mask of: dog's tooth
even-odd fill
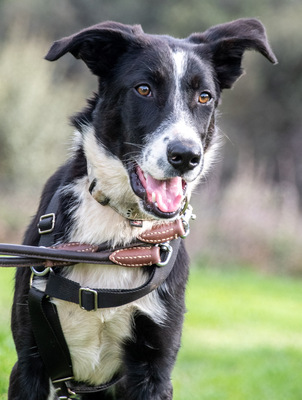
[[[156,197],[155,192],[152,192],[152,202],[155,203],[156,201]]]

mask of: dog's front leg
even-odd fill
[[[8,395],[8,400],[50,400],[50,390],[49,379],[46,374],[43,367],[42,362],[36,358],[29,358],[25,361],[19,360],[15,365],[11,373],[10,380],[9,390]],[[52,395],[51,399],[54,397]]]
[[[171,381],[171,373],[179,346],[179,332],[176,336],[167,326],[159,326],[147,317],[139,314],[135,319],[135,339],[127,343],[125,347],[126,351],[125,360],[127,371],[127,376],[125,385],[126,397],[118,397],[119,399],[136,400],[172,400],[173,391]]]
[[[173,390],[171,380],[171,375],[180,346],[182,329],[185,310],[185,288],[188,276],[188,257],[182,242],[181,247],[176,260],[174,267],[163,286],[158,289],[159,297],[161,301],[162,311],[165,316],[161,323],[158,324],[144,314],[137,313],[134,318],[132,339],[129,339],[124,345],[124,364],[125,376],[122,384],[116,387],[116,395],[115,399],[122,400],[171,400],[173,397]]]
[[[171,380],[171,374],[180,344],[181,328],[183,318],[182,315],[177,319],[168,323],[170,325],[160,326],[155,323],[146,316],[142,315],[137,315],[135,319],[135,333],[134,340],[129,341],[125,346],[125,353],[126,375],[124,386],[117,398],[120,400],[171,400],[173,396],[173,390]]]
[[[30,270],[20,268],[17,272],[16,277],[16,288],[14,298],[14,302],[12,310],[12,329],[18,357],[18,360],[11,373],[8,397],[8,400],[46,400],[50,399],[50,381],[39,353],[33,334],[31,326],[28,308],[28,297]]]

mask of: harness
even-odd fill
[[[9,257],[0,257],[0,267],[30,267],[32,271],[28,299],[29,312],[36,341],[40,355],[60,400],[77,399],[76,395],[99,392],[108,388],[122,379],[121,375],[115,375],[111,381],[99,386],[88,386],[83,383],[74,381],[72,365],[70,354],[60,323],[56,306],[51,302],[51,298],[59,299],[78,304],[81,309],[91,312],[105,308],[118,307],[135,301],[147,295],[157,288],[166,280],[173,268],[179,249],[181,238],[185,238],[189,233],[189,221],[196,218],[192,213],[192,207],[187,203],[179,219],[153,228],[138,235],[136,240],[127,245],[111,249],[107,242],[100,245],[92,245],[80,243],[66,243],[55,245],[55,238],[59,201],[58,190],[49,203],[45,214],[41,216],[38,225],[40,240],[38,246],[32,246],[9,244],[0,244],[0,253]],[[132,289],[103,289],[83,287],[78,283],[66,278],[58,273],[62,267],[72,266],[79,263],[94,264],[117,265],[130,268],[146,267],[149,273],[146,282],[140,286]],[[39,277],[39,284],[44,281],[45,290],[39,290],[35,285],[35,281]],[[136,226],[135,221],[130,221],[131,225]],[[137,226],[142,226],[138,221]]]

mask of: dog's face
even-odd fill
[[[117,157],[122,163],[129,176],[129,182],[142,211],[160,218],[172,218],[179,213],[185,198],[202,173],[204,161],[204,152],[207,137],[215,132],[209,131],[210,124],[214,117],[215,103],[218,96],[210,64],[203,61],[191,51],[190,46],[174,47],[170,46],[167,40],[158,39],[150,41],[147,48],[136,51],[135,56],[127,54],[120,59],[112,80],[106,80],[106,90],[100,101],[99,111],[95,114],[94,125],[102,145]],[[109,109],[111,114],[108,122]]]
[[[87,159],[92,195],[102,203],[108,202],[122,214],[134,219],[161,219],[174,218],[180,213],[185,201],[200,178],[208,170],[213,158],[213,152],[217,143],[217,135],[215,127],[215,112],[222,89],[230,88],[241,73],[241,59],[245,49],[256,49],[272,62],[276,61],[267,41],[263,26],[256,20],[239,20],[212,28],[201,34],[193,34],[189,38],[180,40],[166,36],[146,35],[139,26],[129,26],[110,22],[97,25],[54,43],[46,58],[54,61],[69,51],[76,57],[83,59],[93,73],[99,77],[99,93],[89,110],[79,118],[82,134],[80,142]]]

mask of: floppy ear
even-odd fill
[[[262,23],[256,19],[239,19],[231,22],[215,26],[201,34],[193,34],[187,39],[191,42],[198,44],[203,44],[201,51],[202,54],[208,54],[212,60],[214,68],[216,71],[219,85],[221,89],[231,88],[235,81],[240,77],[243,72],[241,65],[243,54],[245,50],[255,50],[259,52],[271,62],[276,64],[277,60],[268,42],[265,29]]]
[[[87,28],[77,33],[54,42],[44,59],[51,61],[55,61],[64,55],[69,52],[76,58],[82,59],[93,73],[100,76],[111,68],[117,60],[127,49],[131,45],[139,45],[139,41],[135,41],[137,36],[143,33],[142,28],[138,25],[131,26],[113,22],[105,22]]]

